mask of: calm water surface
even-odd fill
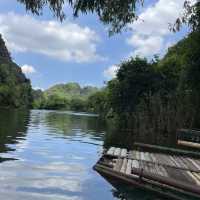
[[[40,111],[36,110],[28,111],[16,111],[0,110],[0,200],[108,200],[119,199],[127,200],[131,199],[138,200],[142,200],[159,199],[151,194],[143,191],[134,189],[130,192],[123,188],[116,189],[111,185],[102,177],[92,169],[93,166],[101,155],[104,136],[106,132],[105,128],[95,115],[56,111]]]

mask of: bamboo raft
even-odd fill
[[[107,177],[114,178],[127,184],[132,185],[153,191],[165,196],[171,199],[183,200],[184,199],[200,199],[200,158],[195,158],[189,157],[185,155],[182,156],[178,155],[171,155],[160,153],[152,153],[143,151],[133,150],[129,151],[126,149],[112,147],[103,153],[103,155],[94,167],[94,169],[102,175]]]

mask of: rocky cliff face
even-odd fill
[[[12,61],[10,54],[1,35],[0,36],[0,107],[12,107],[16,108],[23,107],[29,107],[31,104],[32,99],[31,97],[31,93],[32,91],[30,82],[22,72],[21,68],[16,64]]]
[[[11,61],[11,57],[9,52],[6,46],[1,34],[0,35],[0,59],[5,59],[3,60]]]

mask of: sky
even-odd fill
[[[174,22],[181,14],[184,0],[146,0],[144,7],[139,7],[139,20],[133,23],[128,25],[129,30],[113,36],[109,37],[108,32],[108,28],[101,23],[95,15],[80,15],[79,18],[74,19],[70,10],[66,5],[65,9],[67,14],[66,20],[62,23],[57,20],[48,9],[45,9],[42,16],[35,16],[30,13],[25,11],[25,6],[20,4],[15,0],[0,0],[0,32],[4,39],[13,59],[22,69],[22,70],[31,81],[33,88],[47,89],[55,84],[71,82],[77,82],[83,86],[89,85],[94,86],[101,87],[109,80],[115,77],[118,64],[132,56],[146,57],[150,59],[155,55],[163,56],[169,47],[173,45],[187,34],[187,30],[183,29],[177,33],[173,33],[169,31],[169,24]]]

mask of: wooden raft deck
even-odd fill
[[[159,186],[170,189],[170,190],[186,194],[187,195],[196,197],[200,200],[200,159],[184,156],[170,155],[159,153],[153,153],[135,150],[129,151],[119,148],[112,147],[106,151],[102,157],[97,163],[94,168],[98,171],[119,179],[124,180],[125,182],[134,184],[140,186],[150,185]]]

